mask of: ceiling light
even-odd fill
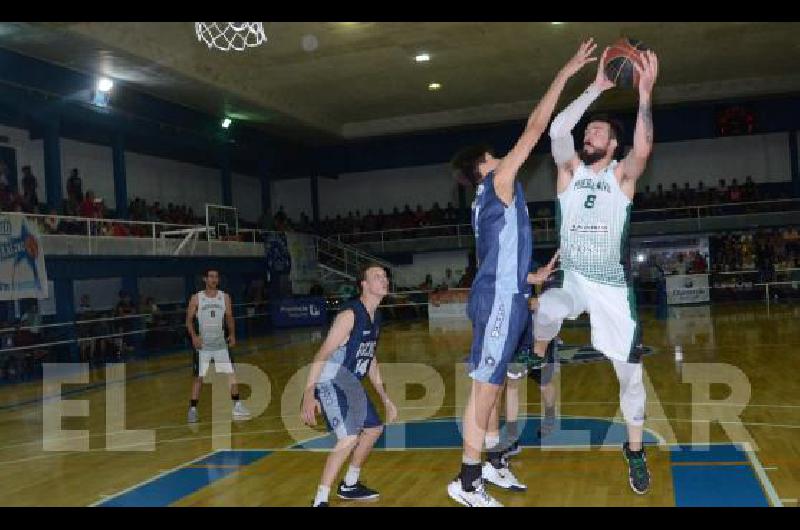
[[[418,62],[426,62],[430,60],[430,56],[428,53],[422,52],[415,56],[415,61]]]
[[[428,85],[428,89],[432,91],[435,91],[440,89],[442,84],[434,82]]]
[[[97,85],[97,90],[101,92],[109,92],[113,87],[113,81],[108,78],[104,77],[99,79]]]
[[[226,117],[222,121],[221,126],[226,129],[231,125],[232,121],[231,119]]]

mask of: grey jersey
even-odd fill
[[[212,297],[207,296],[204,291],[200,291],[197,296],[198,298],[198,304],[197,317],[200,335],[203,345],[202,350],[211,351],[227,349],[227,345],[224,334],[224,323],[226,307],[225,293],[218,290],[216,296]]]

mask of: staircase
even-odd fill
[[[384,267],[391,278],[392,264],[384,260],[378,258],[359,249],[334,239],[316,237],[317,258],[323,284],[332,284],[348,282],[355,282],[362,267],[369,263],[376,263]]]

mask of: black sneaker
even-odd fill
[[[628,442],[623,443],[623,453],[629,467],[629,482],[631,487],[635,493],[644,495],[649,490],[650,484],[650,474],[647,467],[646,458],[644,448],[637,452],[630,450]]]
[[[352,486],[346,486],[343,480],[339,485],[337,492],[340,498],[350,500],[365,500],[378,498],[379,494],[377,491],[368,488],[359,482]]]
[[[316,508],[319,507],[329,507],[329,505],[327,501],[323,502],[322,502],[314,506],[312,502],[312,507]]]

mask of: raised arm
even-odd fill
[[[507,205],[513,196],[515,178],[519,169],[526,160],[544,132],[549,122],[560,95],[568,79],[580,70],[584,65],[597,59],[591,56],[596,46],[591,38],[581,44],[576,53],[558,73],[544,96],[534,109],[529,118],[524,131],[510,152],[502,159],[497,168],[494,181],[495,190],[498,195]]]
[[[606,90],[611,88],[615,85],[606,77],[604,67],[605,61],[608,51],[607,47],[602,54],[595,79],[585,91],[575,100],[557,115],[550,127],[551,151],[558,170],[558,178],[557,189],[558,193],[563,192],[568,186],[573,174],[579,163],[579,159],[575,149],[572,130],[592,103]]]
[[[622,190],[632,199],[634,195],[636,181],[643,173],[652,150],[654,134],[651,105],[652,91],[658,72],[658,62],[656,54],[650,50],[641,54],[642,64],[641,68],[634,61],[633,65],[639,73],[639,108],[634,133],[632,149],[619,166],[621,172],[620,179]]]

